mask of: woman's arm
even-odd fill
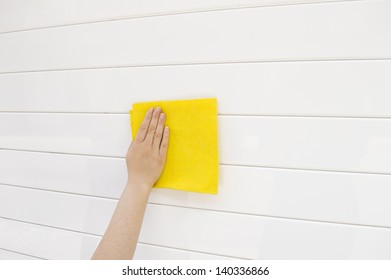
[[[126,160],[128,171],[128,181],[115,210],[107,230],[103,237],[94,254],[91,259],[132,259],[135,251],[141,227],[146,206],[151,189],[160,176],[164,168],[168,146],[169,134],[168,127],[165,127],[165,116],[159,107],[155,108],[151,108],[147,113],[134,140],[131,144],[127,153]]]

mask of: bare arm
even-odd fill
[[[132,259],[135,251],[143,219],[146,206],[151,189],[162,173],[165,164],[168,145],[168,128],[164,126],[165,122],[165,117],[160,108],[151,108],[147,113],[134,140],[131,144],[127,153],[126,160],[128,171],[128,181],[115,210],[107,230],[103,237],[94,254],[91,259]]]

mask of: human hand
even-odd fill
[[[130,145],[126,156],[126,160],[128,172],[128,185],[131,183],[145,187],[150,190],[161,175],[165,165],[168,146],[169,134],[168,127],[165,126],[166,117],[159,106],[148,110],[135,138]]]

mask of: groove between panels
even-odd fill
[[[373,172],[354,171],[323,169],[300,168],[290,167],[270,166],[254,165],[248,164],[226,163],[219,163],[219,166],[228,166],[239,167],[246,168],[244,167],[255,168],[269,169],[286,170],[291,170],[307,172],[324,172],[343,173],[350,174],[369,175],[390,176],[391,173]],[[28,150],[20,149],[0,148],[0,151],[22,152],[33,153],[49,154],[58,155],[88,157],[104,158],[113,159],[118,159],[125,160],[125,157],[113,156],[98,155],[86,154],[70,153],[60,152],[44,151]]]
[[[141,244],[153,247],[164,248],[171,249],[179,251],[194,253],[198,253],[206,255],[216,256],[227,257],[231,258],[247,260],[248,259],[231,256],[218,254],[206,253],[204,252],[191,250],[178,248],[174,247],[160,245],[149,243],[142,242],[138,242],[138,244]],[[1,250],[29,257],[32,257],[41,260],[49,260],[44,258],[33,255],[28,254],[0,247],[0,251]]]
[[[0,251],[1,250],[9,252],[14,253],[25,256],[30,257],[31,257],[42,260],[47,260],[47,259],[40,257],[24,253],[7,249],[0,247]]]
[[[182,249],[173,247],[159,245],[148,243],[142,242],[138,242],[138,244],[146,245],[148,246],[160,248],[164,248],[171,249],[179,251],[194,253],[198,253],[206,255],[226,257],[232,258],[239,259],[247,260],[248,259],[236,257],[218,254],[207,253],[199,251],[190,250],[186,249]],[[48,259],[24,253],[21,252],[8,249],[7,249],[0,247],[0,251],[1,250],[17,254],[29,257],[32,257],[41,260],[48,260]]]
[[[92,20],[77,22],[71,22],[63,24],[58,24],[54,25],[37,27],[0,32],[0,35],[13,33],[33,31],[38,30],[55,28],[64,27],[68,27],[80,25],[109,22],[118,21],[156,17],[198,13],[227,11],[247,9],[276,7],[281,6],[295,6],[315,4],[327,4],[348,2],[352,2],[367,1],[365,0],[349,0],[331,1],[323,0],[325,1],[313,2],[289,3],[270,4],[250,5],[234,6],[222,8],[205,8],[172,12],[153,13],[130,16],[111,18],[102,19],[98,20]]]
[[[319,119],[347,119],[380,120],[391,120],[391,116],[362,116],[324,115],[309,115],[271,114],[233,114],[219,113],[217,117],[247,117],[258,118],[256,117],[265,118],[296,118]],[[39,114],[76,115],[96,115],[101,116],[120,115],[125,117],[129,117],[129,112],[89,112],[67,111],[0,111],[0,115],[5,114],[15,115],[20,114],[33,114],[37,115]]]
[[[101,158],[120,159],[125,159],[125,157],[114,156],[98,155],[87,154],[71,153],[60,152],[46,151],[38,151],[32,150],[16,149],[4,148],[0,148],[0,151],[4,150],[5,151],[25,152],[34,153],[38,153],[59,155],[76,156],[81,156],[94,157]]]
[[[13,184],[3,183],[0,182],[0,189],[1,187],[2,186],[16,188],[39,191],[45,192],[62,194],[72,196],[77,196],[90,198],[97,199],[105,200],[109,200],[117,202],[119,199],[111,197],[107,197],[94,195],[90,195],[86,194],[71,192],[62,191],[58,190],[44,189],[36,187],[26,186]]]
[[[33,222],[29,221],[26,221],[12,218],[1,216],[0,215],[0,219],[2,219],[16,222],[38,226],[44,227],[52,229],[66,231],[88,236],[101,238],[102,237],[101,235],[93,234],[75,230],[58,227],[52,226],[47,225]]]
[[[173,247],[161,245],[158,245],[150,243],[142,242],[138,242],[138,244],[141,244],[156,247],[171,249],[183,251],[187,252],[198,253],[208,255],[225,257],[234,258],[236,259],[249,260],[249,259],[226,255],[211,253],[204,253],[206,252],[192,250],[184,249]]]
[[[17,222],[26,224],[30,224],[44,227],[49,228],[66,231],[73,232],[79,234],[89,235],[95,237],[99,237],[99,238],[103,237],[100,235],[96,235],[68,229],[55,227],[49,226],[47,225],[30,222],[20,220],[11,218],[1,217],[0,218],[2,219],[9,220]],[[158,247],[166,248],[184,251],[199,253],[210,255],[221,256],[233,258],[243,259],[245,258],[240,258],[233,256],[209,253],[200,251],[197,251],[179,248],[174,247],[164,246],[156,244],[142,242],[138,242],[138,243]],[[32,256],[30,257],[34,257],[36,256]],[[30,255],[25,255],[28,256]],[[44,258],[39,258],[42,259]]]
[[[32,70],[14,71],[10,71],[0,72],[0,75],[13,74],[22,74],[29,73],[48,72],[69,71],[92,70],[114,69],[127,68],[156,67],[184,66],[201,65],[213,65],[236,64],[243,64],[266,63],[293,63],[316,62],[333,62],[364,61],[387,61],[391,60],[391,57],[371,57],[363,58],[357,57],[359,58],[323,58],[283,59],[279,59],[242,61],[201,62],[168,63],[156,64],[139,64],[119,65],[88,67],[61,68],[55,69],[42,69]],[[360,0],[351,0],[354,1],[362,1]]]
[[[296,218],[287,217],[271,215],[263,215],[250,213],[230,211],[226,210],[211,209],[188,206],[182,206],[176,205],[151,202],[146,203],[150,205],[183,209],[189,209],[201,211],[206,212],[228,214],[234,215],[249,216],[260,218],[272,219],[302,222],[317,223],[334,225],[347,226],[360,227],[373,228],[377,228],[387,230],[391,230],[391,226],[381,226],[353,223],[339,222],[323,220]],[[0,218],[18,221],[19,222],[29,223],[41,226],[70,231],[88,235],[101,237],[101,235],[59,227],[56,227],[48,225],[26,221],[16,219],[7,217],[0,216]],[[1,185],[13,187],[29,189],[29,187],[13,185],[3,184]],[[51,190],[33,189],[39,191],[43,191],[57,193],[63,193],[57,191]],[[94,196],[75,194],[77,193],[66,193],[68,194],[77,196],[79,195],[81,196],[95,198]],[[117,200],[119,199],[110,199],[112,200]],[[111,198],[102,198],[105,199],[109,199]]]
[[[293,218],[277,216],[269,215],[261,215],[248,213],[244,213],[229,211],[218,210],[206,209],[194,207],[188,207],[172,205],[163,204],[155,203],[148,202],[148,204],[155,205],[170,207],[191,209],[203,211],[214,212],[224,213],[229,214],[246,216],[250,216],[269,219],[281,220],[285,220],[299,222],[303,222],[316,223],[334,225],[347,226],[358,227],[373,228],[377,228],[387,230],[391,230],[391,227],[387,226],[380,226],[361,224],[351,223],[347,223],[328,221],[319,220],[311,219]]]
[[[366,172],[356,171],[350,171],[336,170],[320,169],[302,168],[288,167],[268,166],[257,165],[245,164],[225,163],[221,163],[218,165],[225,166],[243,167],[256,168],[270,169],[285,170],[301,171],[308,172],[320,172],[341,173],[351,174],[362,175],[371,175],[390,176],[391,174],[389,173]]]

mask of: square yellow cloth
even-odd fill
[[[217,99],[213,98],[207,98],[205,99],[159,101],[135,103],[130,111],[132,135],[134,139],[143,120],[149,108],[159,106],[166,115],[166,124],[169,128],[169,141],[166,165],[161,176],[154,186],[158,188],[168,188],[187,191],[205,193],[216,194],[218,190],[218,170],[219,166],[218,157],[218,138],[217,115]]]

